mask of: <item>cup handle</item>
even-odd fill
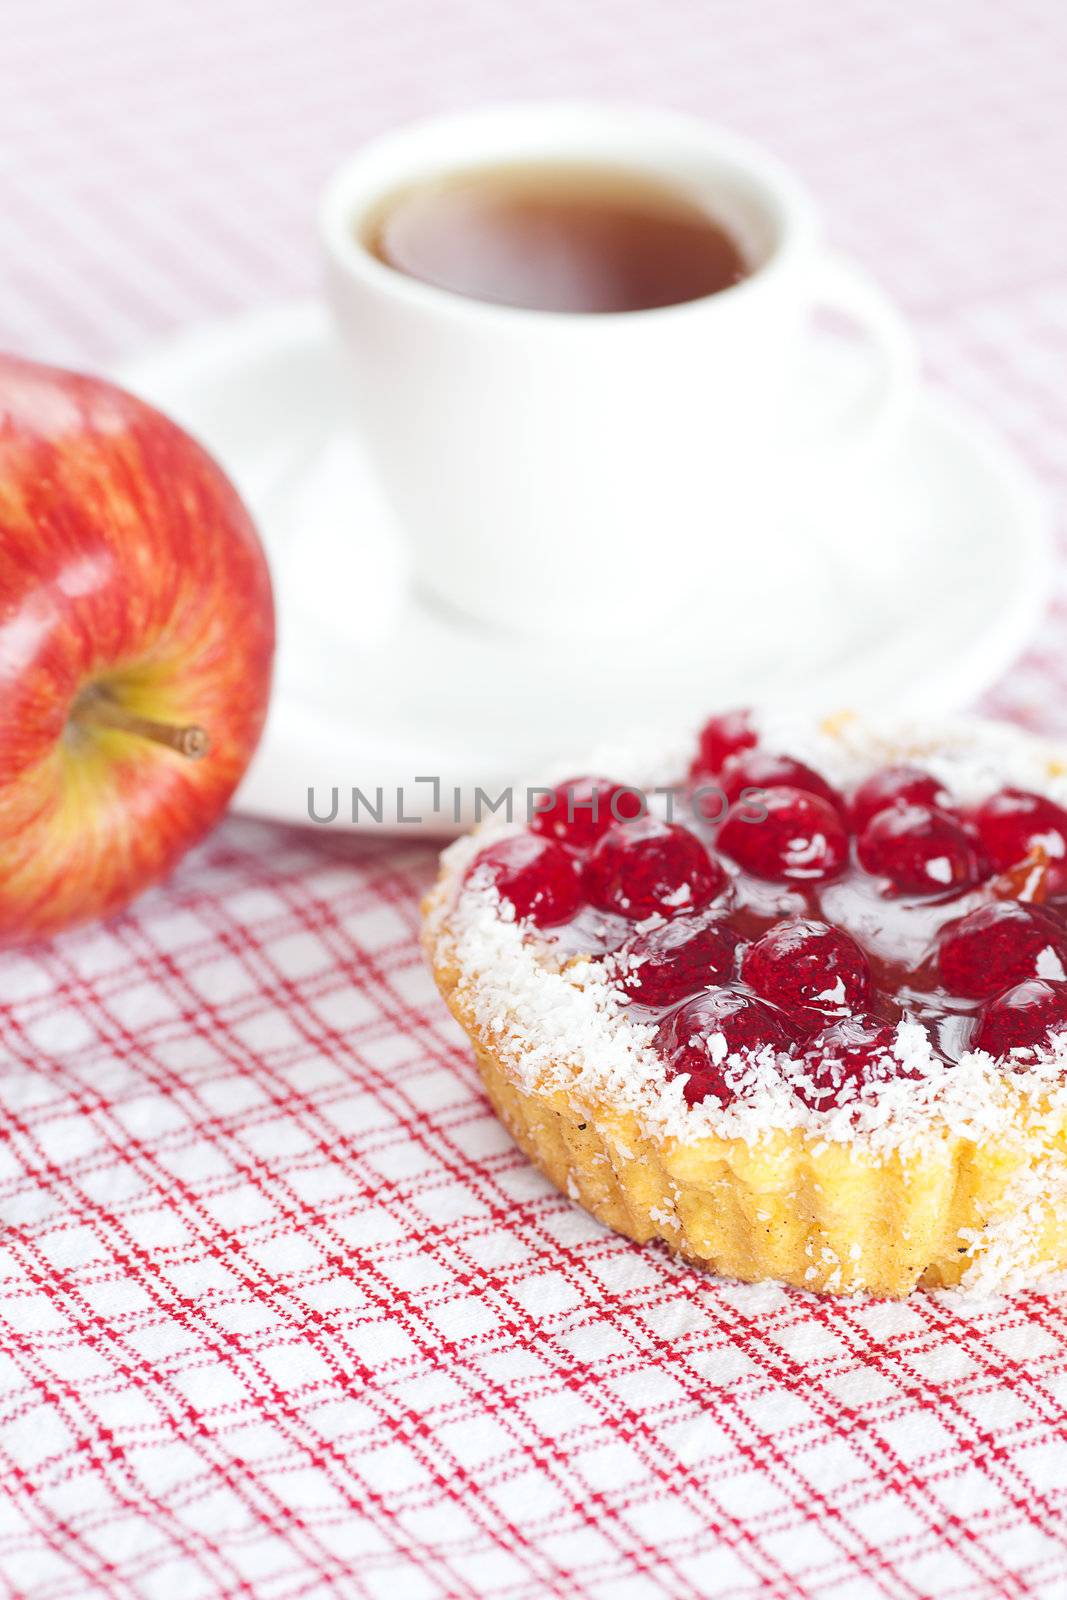
[[[823,428],[832,435],[834,453],[839,457],[843,453],[850,464],[862,464],[883,451],[899,436],[914,399],[918,378],[918,355],[913,335],[904,317],[862,268],[846,258],[829,253],[820,266],[814,299],[816,308],[825,310],[855,326],[876,357],[876,369],[863,394],[824,420]]]

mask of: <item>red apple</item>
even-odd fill
[[[221,816],[257,745],[268,703],[275,634],[269,573],[255,528],[230,482],[202,448],[162,414],[109,383],[0,355],[0,944],[47,934],[74,922],[115,911],[166,874]]]

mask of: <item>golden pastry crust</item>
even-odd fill
[[[1067,1266],[1067,1111],[1063,1093],[1020,1089],[1008,1078],[1000,1095],[997,1128],[993,1135],[932,1118],[928,1138],[893,1148],[826,1137],[816,1126],[769,1127],[756,1139],[724,1137],[697,1124],[693,1136],[680,1138],[616,1103],[590,1073],[578,1073],[566,1059],[541,1064],[533,1076],[522,1056],[522,1020],[487,1018],[479,1000],[480,975],[460,955],[453,913],[465,862],[447,861],[426,903],[425,944],[438,988],[472,1044],[487,1096],[517,1143],[548,1179],[607,1226],[641,1243],[656,1239],[700,1267],[743,1281],[773,1280],[822,1293],[903,1297],[915,1288],[965,1288],[979,1294],[1019,1287]]]

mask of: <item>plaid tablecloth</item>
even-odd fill
[[[799,1293],[730,1288],[611,1237],[532,1174],[486,1108],[464,1047],[436,1001],[416,947],[417,899],[432,870],[432,851],[232,821],[128,917],[0,961],[0,1587],[28,1600],[68,1597],[506,1597],[968,1600],[1067,1594],[1067,1291],[1053,1290],[970,1310],[920,1294],[904,1305],[818,1302]],[[0,340],[43,359],[99,364],[176,325],[313,285],[312,198],[330,164],[360,138],[400,116],[493,96],[587,92],[651,99],[715,116],[775,145],[825,199],[837,243],[863,257],[915,318],[931,372],[1000,423],[1061,496],[1067,461],[1067,209],[1064,205],[1066,14],[1058,0],[922,0],[582,0],[310,0],[286,5],[259,0],[5,0],[0,17]],[[1063,590],[1047,630],[990,703],[1002,712],[1066,731]]]

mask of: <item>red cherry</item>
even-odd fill
[[[820,1015],[837,1014],[864,1006],[869,996],[871,977],[867,957],[853,938],[843,931],[817,919],[797,917],[780,922],[746,949],[741,966],[741,979],[761,996],[789,1013],[806,1015],[816,1024]]]
[[[560,845],[525,832],[501,839],[490,845],[476,858],[467,874],[468,881],[491,883],[503,899],[510,902],[518,917],[527,917],[538,926],[545,927],[571,920],[582,904],[581,879],[577,863]]]
[[[727,982],[734,972],[735,953],[741,941],[727,922],[723,913],[711,911],[696,915],[680,916],[658,927],[634,936],[622,949],[620,986],[631,1000],[645,1006],[657,1007],[673,1005],[708,984]]]
[[[1052,1033],[1067,1025],[1067,981],[1031,979],[1016,985],[987,1003],[972,1041],[972,1048],[986,1051],[997,1059],[1016,1049],[1031,1049],[1049,1044]]]
[[[718,861],[709,855],[701,841],[685,827],[648,816],[632,822],[613,826],[595,846],[587,865],[587,888],[591,901],[599,910],[617,912],[636,921],[657,914],[669,916],[706,906],[726,885],[726,875]]]
[[[615,822],[635,819],[642,814],[643,802],[638,792],[604,777],[582,776],[566,780],[555,788],[551,804],[533,816],[529,825],[534,831],[578,849],[590,848]]]
[[[864,1084],[906,1075],[891,1053],[895,1037],[895,1026],[870,1017],[851,1016],[834,1022],[813,1038],[803,1056],[803,1075],[793,1083],[793,1093],[808,1107],[815,1110],[832,1109],[854,1098]]]
[[[682,1093],[690,1106],[712,1096],[727,1105],[736,1096],[727,1057],[740,1052],[757,1051],[769,1045],[779,1052],[788,1049],[792,1042],[786,1023],[761,1001],[734,990],[722,988],[697,996],[669,1016],[656,1032],[656,1047],[665,1059],[672,1077],[686,1072],[689,1076]]]
[[[1051,917],[1030,905],[1012,901],[998,901],[981,906],[942,930],[939,940],[938,963],[941,982],[952,994],[975,999],[984,998],[1025,980],[1039,976],[1039,963],[1047,965],[1046,977],[1067,976],[1067,934]]]
[[[718,714],[709,718],[699,734],[697,754],[689,771],[693,778],[716,776],[727,758],[739,751],[755,747],[758,737],[752,724],[750,712],[745,708]]]
[[[1035,847],[1040,847],[1052,865],[1049,887],[1053,893],[1062,893],[1067,887],[1067,811],[1048,797],[1010,787],[991,796],[974,811],[972,820],[982,845],[995,870],[1004,871],[1027,859]]]
[[[753,875],[773,881],[799,881],[826,880],[839,876],[848,864],[848,838],[838,813],[824,798],[789,787],[773,787],[757,798],[737,800],[729,809],[718,836],[718,847]]]
[[[842,814],[846,811],[843,797],[821,775],[805,764],[789,756],[759,749],[740,751],[725,761],[720,772],[720,785],[729,802],[737,801],[745,789],[769,789],[773,787],[789,787],[821,798]]]
[[[962,824],[952,816],[926,805],[901,804],[878,812],[870,819],[858,842],[858,858],[865,870],[873,875],[887,879],[894,890],[916,894],[942,894],[965,887],[977,881],[979,874],[975,850]]]
[[[901,764],[888,767],[873,774],[856,789],[851,802],[851,816],[853,829],[857,834],[862,832],[871,818],[880,811],[895,804],[919,804],[943,808],[951,799],[932,775],[918,767]]]

